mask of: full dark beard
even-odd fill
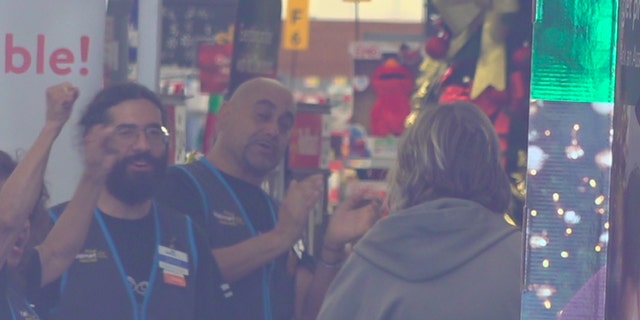
[[[167,165],[167,156],[155,157],[148,153],[143,153],[123,159],[116,163],[107,178],[106,185],[108,191],[117,199],[128,205],[136,205],[150,199],[161,182],[164,176]],[[131,173],[127,172],[127,165],[138,160],[145,160],[153,166],[153,170],[146,172],[137,172]]]

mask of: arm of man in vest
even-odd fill
[[[322,304],[326,292],[340,269],[340,267],[349,254],[347,244],[354,242],[367,232],[380,217],[382,212],[380,199],[363,190],[348,197],[344,202],[340,204],[331,216],[325,235],[322,248],[319,257],[316,257],[318,262],[308,288],[302,290],[302,301],[296,301],[296,305],[302,302],[302,306],[297,306],[295,310],[302,310],[302,315],[296,315],[296,319],[312,320],[316,318]],[[360,206],[365,200],[368,205]]]
[[[60,217],[41,245],[37,247],[40,256],[41,266],[41,286],[44,286],[57,279],[70,267],[85,241],[92,219],[94,210],[100,193],[104,185],[107,176],[118,157],[115,149],[110,146],[112,139],[114,128],[106,125],[95,125],[83,139],[83,147],[85,156],[84,163],[84,170],[73,196]]]
[[[45,124],[31,147],[16,167],[13,173],[9,176],[0,192],[0,266],[4,263],[8,251],[13,246],[19,231],[21,231],[42,191],[45,171],[52,145],[70,116],[73,104],[78,96],[78,90],[69,83],[63,83],[47,88],[46,99],[47,104]]]
[[[270,231],[229,247],[212,249],[212,252],[219,266],[224,279],[231,282],[242,278],[291,249],[294,243],[300,239],[307,225],[309,214],[312,208],[322,196],[323,182],[323,175],[313,175],[299,182],[292,181],[285,196],[279,208],[277,225]]]

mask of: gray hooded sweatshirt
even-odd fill
[[[398,212],[378,222],[356,245],[352,254],[334,280],[326,295],[318,320],[386,319],[409,320],[413,319],[454,320],[518,320],[520,315],[522,234],[518,229],[507,224],[501,216],[474,202],[460,199],[443,198],[415,206]]]

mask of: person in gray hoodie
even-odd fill
[[[425,108],[412,127],[406,130],[400,142],[397,161],[389,175],[389,206],[392,214],[377,223],[354,247],[354,251],[335,278],[325,297],[318,319],[323,320],[385,319],[492,320],[520,319],[522,236],[520,230],[508,224],[502,217],[510,201],[509,182],[501,164],[499,140],[490,121],[478,107],[465,101]]]

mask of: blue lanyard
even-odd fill
[[[17,316],[13,306],[12,300],[7,296],[6,298],[11,314],[13,320],[16,320],[23,319],[22,315],[20,318],[15,317]],[[37,317],[34,319],[41,319],[37,315],[34,309],[25,301],[21,302],[24,304],[27,309],[31,314],[29,314]]]
[[[248,215],[244,207],[238,198],[236,192],[233,190],[224,177],[216,167],[203,156],[200,160],[216,177],[223,185],[233,200],[247,226],[252,237],[259,235]],[[271,297],[269,285],[271,276],[273,273],[275,266],[273,260],[268,267],[266,265],[262,267],[262,271],[263,275],[262,279],[263,305],[265,316],[265,320],[272,320]],[[268,196],[263,191],[263,194],[268,205],[270,213],[274,226],[277,222],[277,218],[275,210]]]
[[[149,280],[149,284],[145,293],[142,305],[142,311],[139,307],[132,290],[122,263],[112,238],[99,210],[95,208],[94,215],[101,229],[109,247],[118,270],[121,276],[121,279],[126,290],[133,308],[134,315],[133,319],[146,319],[147,307],[155,281],[158,267],[158,248],[160,244],[161,233],[159,219],[155,202],[152,203],[153,209],[152,214],[153,214],[155,225],[156,237],[155,242],[156,242],[153,262]]]

